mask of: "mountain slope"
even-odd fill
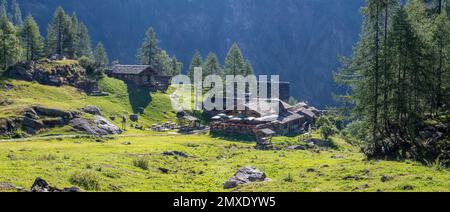
[[[176,55],[184,64],[186,69],[195,50],[198,49],[205,56],[210,51],[217,52],[222,61],[233,42],[238,42],[247,58],[251,60],[258,74],[280,74],[281,79],[292,82],[292,95],[300,99],[309,101],[315,105],[324,106],[334,103],[330,93],[334,90],[331,73],[338,66],[337,55],[341,54],[346,55],[350,53],[353,44],[357,39],[361,23],[359,9],[363,4],[363,0],[344,1],[340,0],[285,0],[281,1],[265,0],[150,0],[40,0],[31,1],[21,0],[20,2],[24,15],[30,13],[34,15],[43,29],[50,20],[54,10],[58,5],[62,5],[69,13],[76,11],[82,21],[86,22],[95,42],[103,41],[112,59],[118,59],[123,63],[134,63],[136,50],[139,46],[146,28],[152,26],[157,30],[162,46],[172,55]]]

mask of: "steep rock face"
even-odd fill
[[[59,86],[68,85],[83,88],[86,80],[86,73],[84,69],[75,61],[58,61],[42,60],[37,62],[20,62],[8,68],[4,75],[7,77],[27,81],[35,81],[41,84],[55,86]]]
[[[151,25],[155,28],[161,41],[161,46],[172,55],[176,55],[184,64],[184,70],[188,67],[194,51],[198,49],[205,56],[210,51],[216,52],[221,60],[226,56],[227,50],[235,40],[239,43],[245,56],[252,61],[257,74],[279,74],[282,80],[292,82],[292,95],[320,106],[333,103],[331,93],[334,89],[331,73],[338,67],[337,55],[349,55],[358,36],[361,24],[360,7],[364,4],[365,0],[205,0],[98,0],[94,1],[84,0],[35,0],[33,1],[20,1],[24,15],[30,13],[35,16],[43,31],[51,19],[55,8],[59,5],[64,6],[69,13],[76,11],[81,21],[86,23],[92,35],[94,42],[101,41],[105,44],[111,59],[118,59],[123,63],[135,63],[136,50],[140,45],[146,29]]]

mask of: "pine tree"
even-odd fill
[[[7,18],[8,18],[8,12],[7,7],[8,9],[8,4],[6,0],[1,0],[0,5],[0,19]]]
[[[159,47],[159,41],[157,38],[156,32],[153,28],[149,28],[147,31],[141,47],[138,51],[137,56],[138,61],[140,64],[147,65],[154,67],[158,67],[159,66],[158,55],[159,54],[161,50]]]
[[[21,26],[23,23],[23,19],[20,7],[16,0],[12,0],[11,6],[12,16],[12,22],[17,26]]]
[[[227,75],[234,75],[232,76],[240,75],[244,73],[244,67],[245,63],[244,58],[239,47],[235,42],[230,49],[225,59],[225,63],[224,67],[226,76]]]
[[[15,63],[20,59],[21,55],[21,50],[20,41],[17,35],[16,29],[13,24],[9,22],[8,18],[4,17],[0,21],[0,61],[1,67],[4,71],[11,65]]]
[[[92,49],[91,44],[92,46],[91,40],[87,26],[83,23],[80,23],[78,26],[77,39],[78,37],[77,54],[77,55],[81,57],[84,56],[90,58],[92,57]]]
[[[247,59],[244,65],[243,72],[244,77],[245,76],[254,75],[254,70],[252,65],[250,61],[248,60]]]
[[[179,62],[177,58],[175,57],[177,56],[173,56],[171,60],[171,73],[168,75],[172,76],[176,76],[181,74],[181,72],[183,65],[181,62]]]
[[[202,67],[203,65],[203,59],[199,51],[196,51],[192,59],[190,66],[189,65],[188,75],[190,78],[193,83],[194,77],[194,72],[196,67]]]
[[[205,62],[203,66],[204,67],[203,72],[203,78],[204,78],[209,75],[218,75],[222,76],[223,75],[219,61],[217,55],[214,53],[210,52],[207,57]]]
[[[94,54],[94,61],[96,65],[97,66],[101,68],[105,68],[107,67],[109,63],[109,59],[108,58],[107,53],[102,43],[100,43],[102,42],[98,43],[95,49]]]
[[[25,56],[27,60],[36,60],[42,55],[44,46],[43,40],[37,24],[34,19],[30,14],[26,19],[22,29],[21,32],[21,38],[22,42],[25,52]]]
[[[442,108],[450,103],[445,100],[448,100],[448,89],[450,82],[447,77],[450,75],[450,64],[448,63],[450,55],[448,54],[450,49],[450,21],[447,17],[446,11],[442,11],[442,13],[438,14],[435,20],[434,30],[433,28],[432,49],[434,50],[435,66],[436,92],[436,107]]]
[[[67,41],[70,40],[70,36],[68,34],[71,23],[69,18],[62,7],[58,7],[55,12],[53,20],[51,24],[50,23],[48,28],[47,49],[47,53],[53,54],[64,55],[66,50]]]

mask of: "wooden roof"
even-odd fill
[[[160,72],[147,65],[114,65],[113,67],[112,65],[111,73],[114,74],[121,74],[134,75],[138,75],[144,72],[145,71],[149,71],[155,74],[156,75],[164,76],[165,75]]]

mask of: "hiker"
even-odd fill
[[[127,119],[126,115],[123,115],[122,118],[122,126],[123,130],[126,130],[127,120]]]

